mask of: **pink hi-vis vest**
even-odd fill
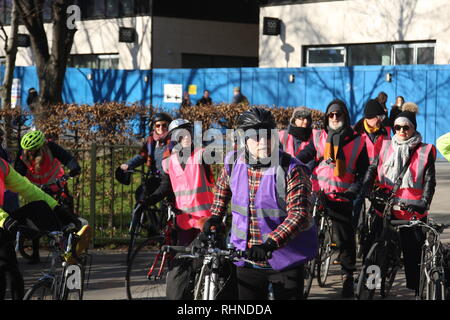
[[[429,155],[432,152],[434,160],[436,159],[436,149],[434,145],[422,143],[411,156],[411,161],[405,175],[408,173],[412,175],[412,184],[406,187],[402,184],[395,194],[395,203],[416,204],[422,199],[424,183],[425,169],[428,163]],[[391,140],[387,140],[383,142],[381,150],[377,169],[380,186],[389,190],[393,189],[395,181],[392,181],[386,177],[383,165],[392,156],[394,151]],[[421,214],[416,212],[412,213],[401,210],[394,210],[393,213],[396,218],[404,220],[410,220],[414,216],[419,219],[422,218],[428,214],[428,212]]]
[[[5,184],[5,180],[9,173],[9,165],[4,159],[0,158],[0,206],[3,206],[4,202],[4,194],[6,190]]]
[[[198,149],[191,154],[187,162],[184,171],[181,165],[177,154],[174,153],[162,163],[164,171],[169,175],[172,187],[175,197],[175,202],[176,208],[183,212],[177,216],[177,223],[179,227],[185,230],[193,228],[201,229],[197,221],[203,217],[207,217],[211,215],[210,208],[213,202],[214,197],[212,190],[214,184],[208,181],[205,170],[202,164],[202,156],[204,149]]]
[[[386,127],[387,135],[382,135],[377,137],[375,143],[370,139],[369,135],[365,132],[362,133],[361,136],[365,141],[366,146],[369,160],[369,164],[372,164],[376,157],[380,152],[383,142],[383,141],[387,140],[391,140],[391,129],[390,127]]]
[[[355,181],[356,163],[358,158],[364,147],[365,143],[364,139],[358,136],[350,142],[346,144],[343,148],[346,164],[346,172],[343,177],[338,177],[334,176],[335,163],[328,164],[324,158],[324,151],[328,133],[324,130],[313,130],[313,141],[316,151],[316,162],[318,165],[314,168],[311,176],[312,184],[312,191],[315,192],[322,190],[326,193],[335,192],[344,192],[348,190]],[[327,195],[327,198],[334,201],[345,201],[344,199],[335,198],[334,195]]]
[[[295,157],[309,144],[312,139],[312,134],[311,136],[307,141],[303,141],[299,146],[297,150],[294,150],[294,137],[290,134],[288,134],[287,130],[283,130],[279,131],[279,136],[280,144],[281,144],[284,151],[288,153],[292,156]]]
[[[23,155],[20,156],[20,159],[24,162],[28,169],[26,176],[30,181],[36,184],[50,184],[55,183],[57,179],[64,175],[64,171],[61,164],[59,160],[55,158],[50,150],[46,144],[42,149],[42,153],[43,159],[39,172],[36,171],[35,166],[35,161],[27,161]]]

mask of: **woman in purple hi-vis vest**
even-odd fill
[[[273,291],[275,299],[301,299],[303,290],[303,264],[315,256],[317,251],[317,233],[311,214],[311,185],[306,167],[299,161],[278,148],[278,136],[275,130],[275,121],[270,111],[262,108],[253,108],[240,115],[237,122],[238,128],[245,132],[245,149],[227,155],[223,169],[216,186],[214,202],[211,208],[212,217],[205,223],[203,231],[208,233],[212,226],[220,228],[223,215],[227,213],[227,206],[231,198],[232,214],[231,242],[237,249],[246,250],[249,259],[257,264],[237,263],[237,271],[239,299],[268,299],[268,284],[272,283]]]

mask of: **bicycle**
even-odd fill
[[[167,204],[167,221],[161,233],[147,237],[142,243],[138,244],[136,248],[132,253],[127,261],[127,267],[125,279],[127,298],[131,300],[136,299],[146,299],[161,298],[165,296],[165,290],[164,286],[167,273],[167,266],[171,261],[173,257],[170,253],[161,250],[162,246],[167,245],[171,245],[175,242],[174,238],[175,222],[177,211],[169,204]]]
[[[164,220],[162,216],[163,210],[148,205],[149,201],[149,197],[155,189],[156,179],[160,179],[150,171],[145,172],[140,170],[127,170],[126,173],[140,173],[144,175],[143,183],[136,191],[136,200],[137,202],[132,212],[132,216],[130,226],[129,228],[130,240],[127,253],[127,263],[129,260],[133,251],[136,247],[139,237],[153,235],[163,228],[162,221]]]
[[[326,195],[334,195],[338,198],[348,200],[338,192],[332,192],[326,193],[321,189],[316,195],[313,208],[313,216],[318,226],[318,234],[319,246],[318,253],[315,259],[315,262],[310,262],[310,264],[315,263],[317,270],[317,280],[320,287],[325,287],[331,261],[334,252],[337,248],[335,241],[335,237],[332,226],[332,220],[327,213],[326,204]],[[315,274],[311,273],[311,277],[307,279],[305,287],[308,291],[308,295],[311,286],[312,278]]]
[[[445,253],[442,243],[440,241],[440,235],[450,224],[438,224],[429,219],[428,224],[421,221],[414,221],[414,224],[423,228],[425,232],[425,242],[422,248],[419,289],[417,299],[426,300],[445,300],[449,297],[447,292],[446,292],[449,285],[446,281],[445,274],[445,265],[444,261]]]
[[[246,259],[245,251],[236,250],[232,244],[228,244],[225,250],[221,248],[215,238],[215,234],[213,231],[203,243],[205,245],[188,247],[180,246],[164,246],[163,249],[166,252],[171,252],[182,253],[177,258],[181,259],[185,258],[202,260],[202,265],[200,271],[196,273],[193,288],[193,300],[204,300],[231,299],[222,296],[230,282],[231,278],[232,268],[231,263],[234,261],[244,261],[251,264],[255,264],[255,262]],[[230,269],[227,270],[227,265]]]
[[[380,295],[385,299],[389,294],[397,273],[403,266],[401,258],[401,243],[398,230],[403,227],[407,227],[414,222],[407,220],[392,220],[391,214],[391,210],[406,209],[403,204],[398,205],[393,203],[393,199],[389,199],[383,214],[382,227],[380,234],[376,237],[367,254],[364,260],[362,268],[359,275],[355,295],[356,299],[361,300],[369,300],[373,299],[376,290],[380,289]]]
[[[82,300],[85,286],[85,273],[87,263],[89,259],[89,267],[88,278],[86,285],[89,283],[89,278],[92,261],[92,257],[87,251],[87,247],[81,250],[78,245],[80,239],[79,235],[75,233],[74,226],[69,225],[63,228],[64,231],[54,231],[42,233],[49,238],[51,260],[50,269],[46,272],[38,280],[24,295],[24,300]],[[58,274],[57,262],[60,262],[62,267]],[[83,228],[89,228],[86,224]]]
[[[48,194],[52,196],[58,201],[58,205],[62,206],[67,209],[73,214],[73,202],[69,196],[65,191],[64,188],[67,182],[71,177],[67,175],[64,175],[51,184],[35,185]],[[20,255],[27,260],[33,260],[34,252],[34,248],[31,240],[21,234],[18,241],[19,244],[18,247]],[[39,238],[38,238],[33,241],[39,241]]]

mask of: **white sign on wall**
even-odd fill
[[[182,99],[182,84],[164,84],[164,102],[167,103],[181,103]]]
[[[21,83],[20,79],[16,78],[14,78],[12,83],[11,94],[11,108],[13,109],[17,106],[21,104]]]

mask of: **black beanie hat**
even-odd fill
[[[394,122],[395,125],[396,120],[399,118],[403,117],[408,119],[413,125],[415,129],[416,130],[417,130],[416,113],[409,111],[404,111],[399,114],[398,115],[395,119],[396,119]]]
[[[382,106],[377,100],[373,99],[371,99],[366,103],[364,111],[364,117],[369,119],[372,118],[373,118],[379,115],[383,115],[386,113],[385,112]]]

